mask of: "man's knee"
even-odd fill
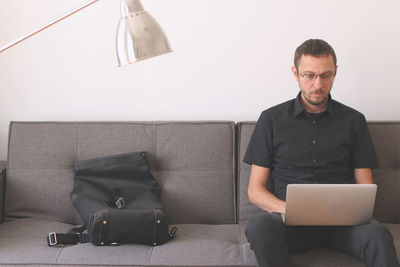
[[[373,220],[370,224],[366,225],[364,230],[365,232],[365,236],[369,239],[367,240],[373,241],[378,243],[382,243],[388,242],[392,243],[393,242],[393,238],[389,230],[384,225],[379,223]]]
[[[369,224],[361,226],[363,235],[360,249],[361,249],[360,253],[361,257],[365,259],[369,263],[368,266],[399,266],[396,254],[396,250],[393,243],[393,238],[390,232],[385,225],[379,223],[375,221],[373,221]]]

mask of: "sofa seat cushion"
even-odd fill
[[[114,247],[110,246],[104,247],[97,247],[90,244],[85,244],[65,247],[59,256],[57,263],[67,264],[76,265],[74,264],[115,265],[126,265],[133,264],[147,266],[243,266],[242,247],[241,243],[246,241],[241,239],[239,226],[233,224],[225,225],[175,224],[178,230],[174,239],[160,246],[152,247],[129,244]],[[91,255],[89,260],[86,255]]]
[[[108,266],[128,264],[144,265],[148,265],[152,249],[151,247],[139,245],[135,245],[112,247],[97,247],[89,243],[76,245],[48,247],[46,237],[49,232],[67,233],[73,226],[73,225],[58,222],[34,219],[9,219],[0,226],[0,266],[23,266],[27,265],[32,266],[56,265],[65,266],[87,266],[88,264],[96,266]]]
[[[242,266],[244,262],[242,251],[247,242],[243,235],[243,233],[240,229],[239,225],[211,225],[189,224],[177,225],[178,231],[174,239],[162,246],[154,248],[152,255],[151,263],[156,265],[189,266]]]
[[[61,247],[53,248],[50,249],[47,244],[46,237],[48,233],[52,231],[59,232],[68,232],[73,226],[63,223],[50,221],[29,219],[6,219],[4,223],[0,225],[0,266],[18,264],[22,265],[39,264],[52,264],[57,262],[57,258],[62,249]]]
[[[396,250],[397,256],[400,262],[400,224],[385,224],[389,230],[391,232],[394,239],[394,242]]]
[[[245,224],[214,225],[188,224],[177,224],[178,231],[174,239],[161,246],[152,247],[132,244],[113,246],[96,247],[90,243],[67,246],[47,247],[46,236],[50,231],[65,233],[72,229],[73,225],[52,221],[26,218],[24,219],[7,219],[0,227],[0,266],[30,265],[37,266],[45,265],[68,266],[194,266],[257,266],[256,260],[245,235]],[[319,249],[304,253],[292,255],[295,266],[324,266],[328,267],[351,266],[365,266],[361,261],[352,257],[339,252],[327,249]],[[394,237],[398,255],[400,255],[400,224],[386,224]]]
[[[243,251],[248,244],[239,225],[232,224],[222,225],[178,224],[178,231],[174,239],[163,245],[154,247],[132,244],[98,247],[89,243],[65,246],[47,247],[46,235],[51,232],[67,233],[74,225],[51,221],[25,218],[27,219],[8,219],[4,224],[0,225],[0,266],[9,265],[49,265],[72,266],[158,266],[162,265],[167,266],[249,266],[248,264],[244,264]],[[256,262],[250,250],[249,260],[251,266],[256,266]]]

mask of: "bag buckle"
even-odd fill
[[[126,203],[123,197],[122,196],[118,198],[115,203],[117,208],[119,209],[123,209],[121,208],[125,207]]]
[[[48,244],[49,246],[53,246],[57,245],[57,237],[55,232],[51,232],[50,234],[49,232],[48,239]]]

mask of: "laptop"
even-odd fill
[[[289,184],[287,187],[286,200],[286,213],[282,215],[285,225],[302,226],[348,226],[369,223],[372,217],[375,201],[377,188],[377,184]]]

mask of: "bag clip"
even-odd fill
[[[125,207],[126,205],[126,203],[123,197],[122,196],[120,197],[116,200],[115,204],[118,209],[121,209]]]
[[[175,234],[177,231],[177,227],[173,227],[169,233],[170,240],[171,239],[175,236]]]

